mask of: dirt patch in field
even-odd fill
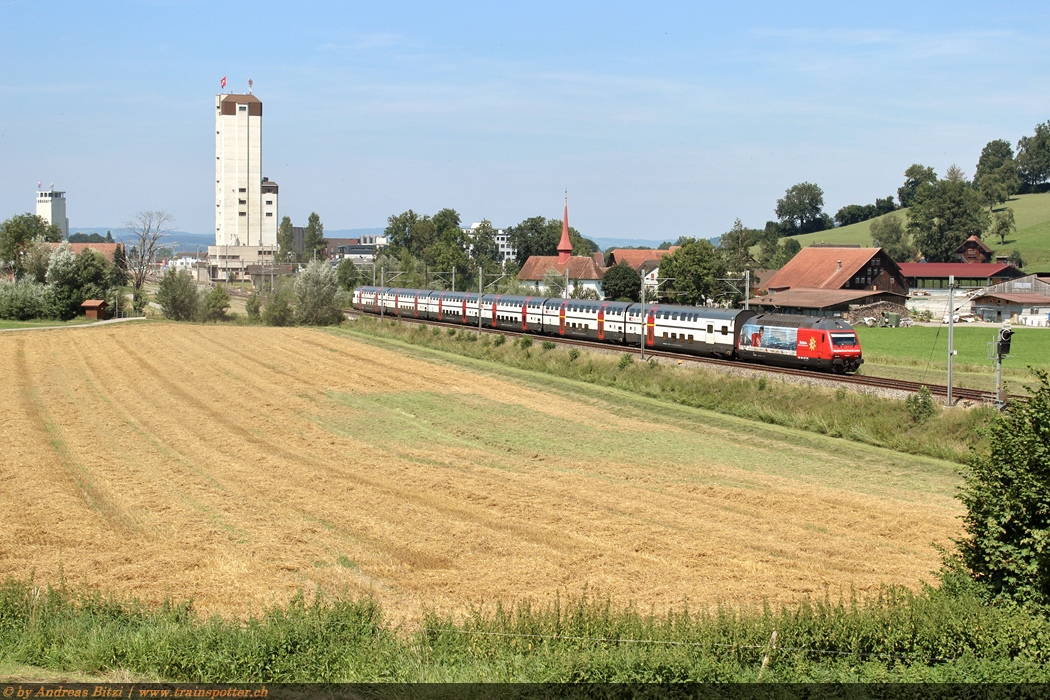
[[[472,604],[594,593],[645,607],[796,600],[803,595],[873,590],[884,582],[915,586],[938,566],[932,542],[947,543],[958,529],[950,466],[823,438],[794,439],[792,434],[699,414],[694,425],[631,418],[593,398],[586,401],[308,329],[149,325],[3,335],[0,339],[0,365],[8,369],[0,391],[0,412],[7,428],[0,466],[0,574],[95,586],[153,601],[191,598],[202,612],[242,616],[285,601],[298,590],[375,595],[394,619],[416,620],[423,609],[463,610]]]

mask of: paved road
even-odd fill
[[[70,325],[52,326],[35,326],[29,327],[0,329],[0,332],[31,331],[39,330],[58,329],[86,328],[104,325],[132,321],[146,320],[144,317],[135,317],[129,318],[112,319],[90,323]]]

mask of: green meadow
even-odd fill
[[[1009,255],[1012,250],[1019,249],[1026,264],[1026,270],[1035,272],[1050,271],[1050,193],[1016,195],[1003,205],[997,207],[996,212],[1007,207],[1013,209],[1017,229],[1015,233],[1007,237],[1004,245],[989,236],[984,242],[998,255]],[[845,244],[867,246],[871,245],[870,227],[875,218],[861,223],[795,237],[802,247],[823,243]],[[907,223],[908,210],[904,209],[885,216],[898,215]]]

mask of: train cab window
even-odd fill
[[[713,325],[708,323],[707,327],[707,331],[705,331],[709,334],[713,334],[714,332]]]

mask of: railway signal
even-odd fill
[[[1002,377],[1002,364],[1003,358],[1009,355],[1011,347],[1011,339],[1014,332],[1010,327],[1009,322],[1006,322],[998,331],[996,343],[996,406],[1000,409],[1005,406],[1006,400],[1005,392]]]

